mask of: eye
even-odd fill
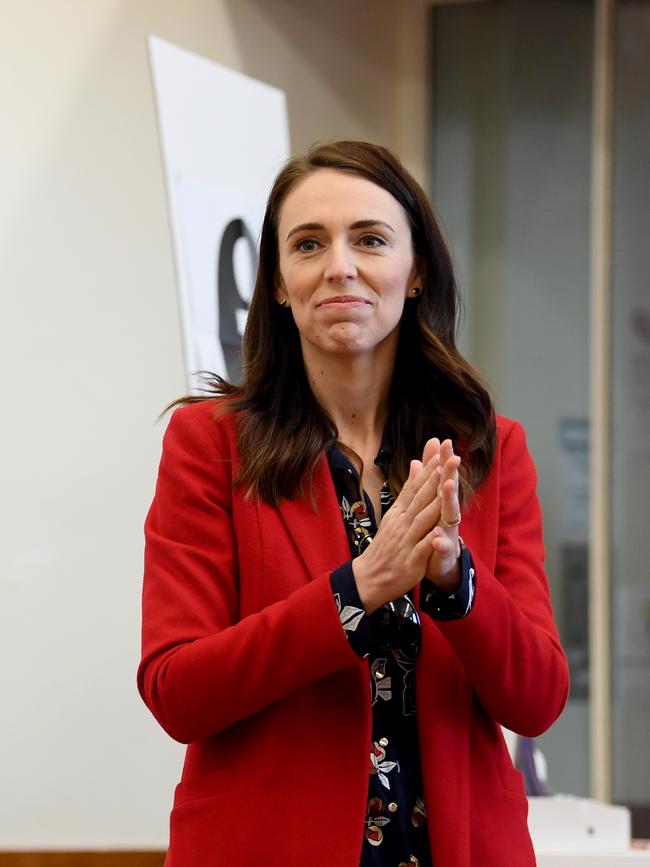
[[[316,250],[318,246],[318,242],[313,238],[304,238],[296,243],[295,248],[298,252],[308,253],[312,252]]]
[[[359,239],[359,243],[364,247],[373,248],[382,246],[386,245],[386,241],[381,237],[377,235],[368,234],[363,236]]]

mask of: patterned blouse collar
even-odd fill
[[[382,471],[387,478],[392,456],[392,446],[388,430],[388,424],[386,424],[383,431],[379,449],[375,458],[374,462]],[[338,442],[334,442],[327,451],[330,466],[333,471],[353,469],[356,473],[357,471],[341,449]]]

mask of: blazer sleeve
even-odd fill
[[[567,663],[554,622],[544,564],[541,509],[536,493],[536,470],[527,448],[524,428],[515,421],[505,435],[501,446],[498,531],[495,570],[491,571],[476,552],[472,551],[476,574],[476,589],[472,611],[465,619],[436,623],[462,662],[475,691],[483,706],[497,722],[522,735],[537,736],[547,729],[561,713],[568,697],[569,679]]]
[[[238,553],[232,514],[232,463],[225,434],[209,415],[190,406],[175,410],[166,432],[155,495],[145,523],[145,562],[143,588],[142,656],[137,675],[138,689],[145,703],[169,735],[183,744],[208,737],[255,713],[311,681],[361,662],[345,639],[331,589],[329,573],[314,576],[285,599],[243,618],[239,617],[238,586]]]

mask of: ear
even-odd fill
[[[287,295],[283,279],[279,271],[276,273],[274,295],[275,299],[278,304],[282,304],[283,300],[286,300]]]
[[[274,292],[274,296],[277,303],[282,307],[287,308],[290,306],[287,290],[282,278],[279,274]]]
[[[419,296],[422,291],[422,279],[420,262],[415,259],[406,286],[405,296],[407,299]]]

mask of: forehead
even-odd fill
[[[386,190],[364,177],[349,172],[323,168],[316,170],[297,183],[287,195],[280,209],[278,226],[281,239],[294,225],[305,222],[316,222],[326,225],[332,222],[352,223],[358,220],[373,219],[385,221],[399,231],[409,231],[408,218],[401,204]]]

